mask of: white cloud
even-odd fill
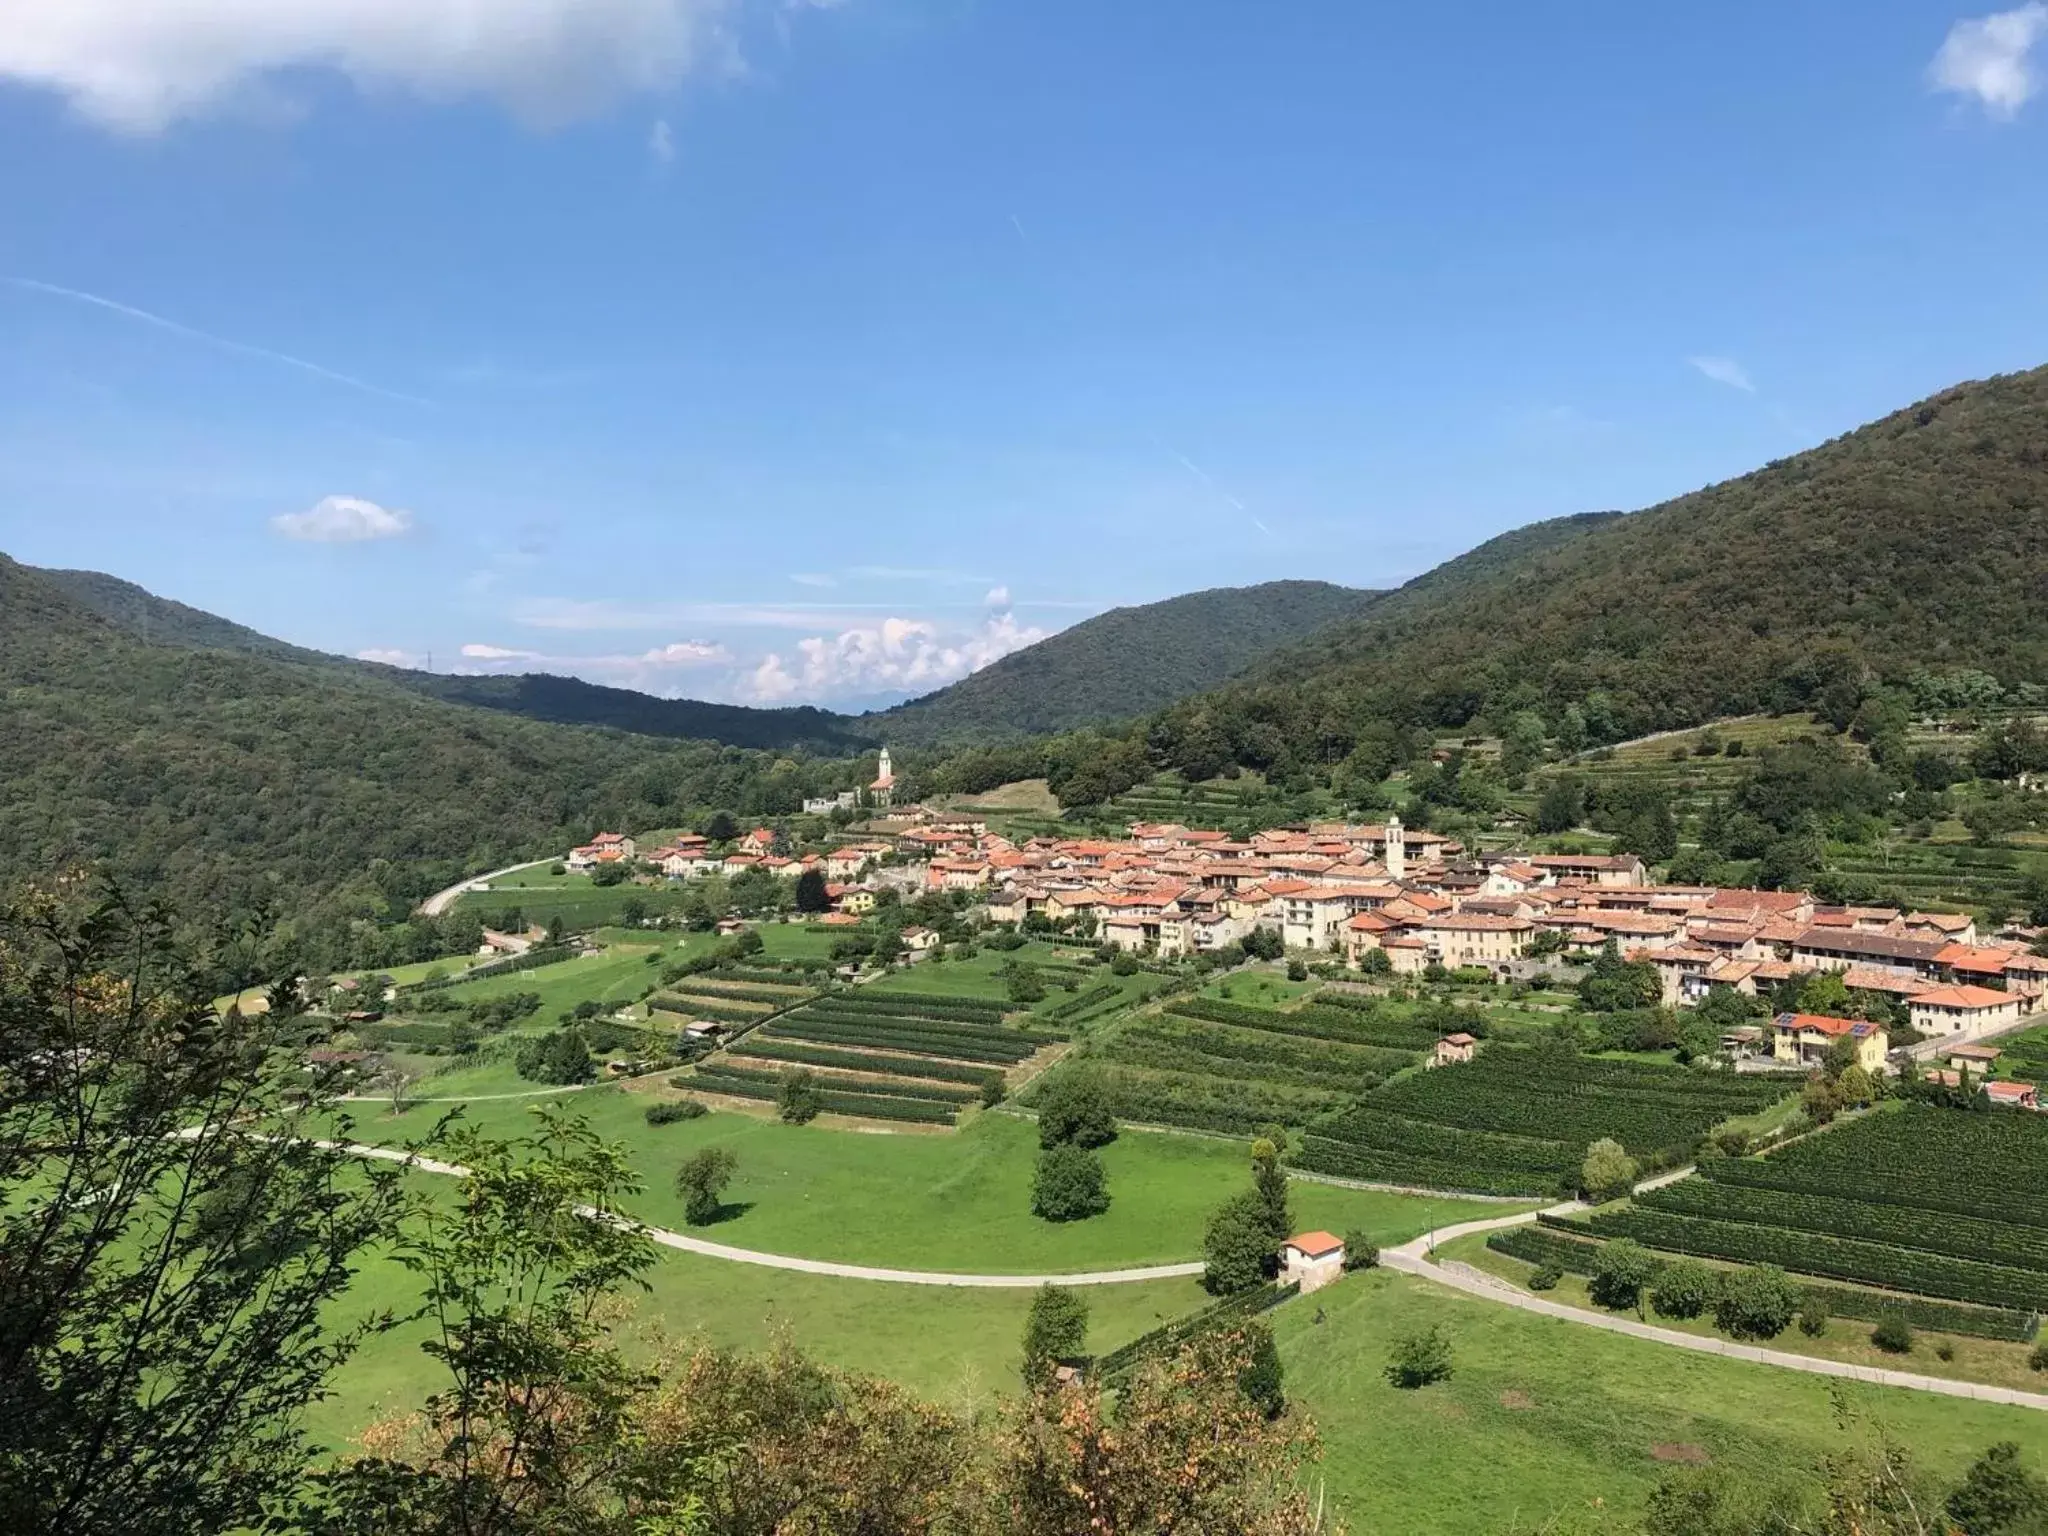
[[[989,589],[984,599],[985,605],[991,608],[1006,610],[1011,606],[1011,594],[1008,586],[999,584]]]
[[[877,625],[849,628],[833,636],[813,636],[798,641],[792,655],[769,653],[742,681],[742,690],[752,702],[777,703],[799,698],[818,701],[890,691],[923,692],[946,685],[1046,636],[1046,630],[1020,624],[1011,613],[992,613],[977,632],[948,635],[928,621],[891,617]]]
[[[763,7],[760,0],[292,0],[0,0],[0,75],[59,92],[86,116],[120,130],[152,133],[183,117],[263,96],[275,87],[275,72],[304,68],[332,68],[364,91],[397,90],[438,101],[481,95],[495,98],[523,118],[544,123],[565,120],[627,94],[664,89],[697,71],[741,71],[736,30],[745,12]]]
[[[1741,364],[1732,358],[1712,355],[1688,357],[1687,362],[1707,379],[1747,393],[1756,393],[1756,387]]]
[[[648,651],[638,659],[642,664],[667,667],[701,667],[729,660],[731,655],[722,645],[705,641],[689,641],[675,643]]]
[[[794,583],[811,588],[831,588],[837,586],[837,579],[828,573],[792,573],[788,579]]]
[[[371,648],[357,651],[355,659],[402,668],[417,668],[422,660],[417,654],[399,649],[387,649]]]
[[[664,119],[657,119],[653,125],[648,140],[648,153],[659,166],[666,166],[672,163],[676,153],[673,134],[670,124]]]
[[[479,643],[470,643],[462,645],[459,652],[464,658],[479,661],[537,661],[543,659],[538,653]]]
[[[2038,83],[2028,63],[2035,44],[2048,33],[2048,4],[2033,0],[2015,9],[1954,23],[1929,70],[1933,88],[1977,99],[1990,116],[2010,120],[2035,93]]]
[[[385,508],[367,500],[348,496],[327,496],[306,512],[279,515],[271,518],[271,527],[284,537],[306,542],[329,543],[353,543],[402,537],[411,531],[414,522],[410,512]]]

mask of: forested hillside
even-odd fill
[[[1211,589],[1144,605],[1114,609],[1014,653],[943,689],[861,721],[871,733],[908,745],[986,741],[1059,731],[1142,715],[1222,682],[1273,650],[1367,609],[1377,594],[1315,581],[1276,581],[1246,587]]]
[[[462,873],[563,846],[601,827],[675,825],[709,806],[754,813],[795,810],[801,795],[846,779],[827,766],[705,744],[675,744],[613,732],[544,724],[420,697],[369,670],[230,649],[142,642],[76,600],[60,583],[0,556],[0,881],[94,860],[188,906],[224,910],[270,900],[289,914],[355,909],[374,916]]]
[[[645,735],[765,749],[801,748],[819,751],[856,751],[874,744],[845,716],[810,707],[762,709],[692,700],[672,700],[552,674],[473,676],[432,673],[353,660],[294,646],[206,612],[155,595],[140,586],[95,571],[38,571],[78,603],[127,633],[151,643],[263,655],[373,675],[424,696],[554,723],[603,726]]]
[[[1456,725],[1475,714],[1534,707],[1557,720],[1576,705],[1595,740],[1618,739],[1726,715],[1805,704],[1839,681],[1980,668],[2009,684],[2048,677],[2048,369],[1959,386],[1816,449],[1633,515],[1568,519],[1507,535],[1408,584],[1359,615],[1255,666],[1252,677],[1215,701],[1221,708],[1314,734],[1332,713],[1348,720],[1374,715]]]

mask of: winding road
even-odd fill
[[[1449,1225],[1380,1252],[1385,1268],[1440,1284],[1472,1297],[1549,1318],[1673,1347],[1818,1375],[2048,1412],[2048,1395],[1885,1368],[1866,1367],[1664,1328],[1631,1318],[1587,1311],[1531,1295],[1501,1278],[1458,1261],[1438,1262],[1435,1248],[1456,1239],[1534,1222],[1539,1212],[1525,1212]],[[849,1279],[962,1288],[1035,1289],[1043,1285],[1091,1286],[1186,1278],[1201,1274],[1205,1266],[1198,1262],[1068,1274],[998,1275],[905,1270],[800,1258],[735,1247],[636,1222],[636,1227],[661,1246],[702,1256],[782,1270]],[[464,1167],[396,1149],[349,1143],[321,1142],[321,1146],[368,1158],[407,1164],[425,1172],[455,1177],[468,1176]],[[1643,1189],[1674,1181],[1693,1171],[1686,1167],[1645,1182]],[[1580,1202],[1570,1202],[1548,1209],[1563,1216],[1586,1209]]]
[[[470,876],[431,896],[421,903],[418,910],[421,915],[430,917],[442,915],[452,903],[474,883],[487,883],[507,875],[554,862],[553,858],[542,858],[528,861],[484,874]]]

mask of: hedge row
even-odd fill
[[[1396,1052],[1393,1063],[1355,1064],[1340,1060],[1323,1063],[1260,1060],[1237,1055],[1220,1055],[1203,1048],[1202,1042],[1139,1024],[1092,1048],[1103,1059],[1143,1067],[1190,1071],[1224,1079],[1260,1081],[1356,1094],[1377,1085],[1381,1077],[1407,1064]]]
[[[854,1010],[840,1007],[836,999],[827,998],[808,1005],[799,1011],[799,1016],[842,1025],[903,1028],[967,1039],[1000,1039],[1014,1036],[1016,1032],[1004,1024],[928,1019],[920,1016],[872,1010]]]
[[[829,1076],[817,1076],[819,1085],[838,1091],[874,1096],[923,1100],[958,1105],[976,1101],[979,1091],[954,1085],[905,1081],[882,1084]],[[736,1078],[744,1078],[773,1085],[781,1082],[788,1072],[787,1067],[750,1067],[722,1059],[709,1069]]]
[[[997,1022],[1008,1009],[1001,1003],[976,999],[893,991],[888,992],[849,990],[834,995],[836,1002],[851,1009],[880,1011],[925,1018]]]
[[[1125,1121],[1183,1126],[1235,1135],[1255,1134],[1270,1124],[1302,1126],[1346,1102],[1344,1095],[1254,1082],[1231,1081],[1176,1071],[1155,1071],[1112,1066],[1098,1074],[1112,1114]]]
[[[926,1100],[858,1094],[819,1086],[818,1101],[824,1109],[853,1116],[932,1124],[952,1124],[956,1114],[955,1107]],[[688,1084],[705,1092],[773,1102],[778,1096],[778,1084],[734,1076],[717,1068],[698,1067]]]
[[[2031,1312],[1819,1284],[1804,1284],[1803,1289],[1836,1317],[1874,1321],[1886,1315],[1903,1315],[1915,1327],[1945,1333],[2004,1341],[2026,1342],[2036,1336],[2039,1318]],[[1486,1241],[1490,1249],[1533,1264],[1552,1264],[1572,1274],[1591,1275],[1602,1242],[1571,1237],[1535,1224],[1495,1232]],[[1663,1261],[1652,1261],[1659,1270]]]
[[[1205,1332],[1247,1321],[1299,1294],[1299,1281],[1283,1285],[1259,1286],[1253,1290],[1225,1298],[1197,1312],[1154,1329],[1094,1360],[1093,1367],[1099,1379],[1110,1379],[1127,1374],[1146,1358],[1176,1347]]]
[[[1559,1192],[1560,1180],[1534,1171],[1445,1162],[1323,1137],[1311,1131],[1291,1161],[1302,1170],[1378,1183],[1479,1194],[1545,1196]]]
[[[2048,1272],[2048,1230],[1950,1212],[1932,1220],[1926,1212],[1889,1203],[1755,1187],[1693,1178],[1636,1197],[1637,1206],[1681,1215],[1822,1233]]]
[[[1280,1034],[1413,1051],[1429,1049],[1438,1038],[1434,1030],[1407,1022],[1309,1007],[1290,1013],[1196,997],[1175,1002],[1168,1011],[1181,1017]]]
[[[1743,1263],[1771,1263],[1791,1271],[1882,1288],[2018,1310],[2037,1311],[2048,1304],[2048,1275],[2023,1269],[1823,1234],[1682,1216],[1633,1207],[1594,1214],[1587,1228],[1601,1236],[1628,1236],[1654,1248]]]
[[[1104,983],[1088,989],[1037,1016],[1045,1021],[1058,1022],[1072,1020],[1104,1003],[1120,998],[1123,989],[1114,983]]]
[[[482,963],[456,974],[410,984],[394,989],[401,996],[442,989],[459,984],[542,967],[576,958],[579,952],[577,945],[540,946],[524,953]]]
[[[791,1015],[768,1027],[768,1038],[807,1040],[822,1044],[880,1048],[967,1061],[1014,1064],[1034,1054],[1037,1046],[1031,1041],[994,1039],[978,1042],[922,1034],[908,1030],[834,1024]]]
[[[906,1057],[787,1041],[757,1034],[733,1050],[738,1054],[756,1058],[910,1078],[981,1085],[991,1077],[1002,1078],[1000,1067],[977,1066],[936,1060],[926,1057]]]
[[[1900,1111],[1863,1117],[1820,1136],[1803,1139],[1762,1158],[1724,1159],[1703,1165],[1702,1173],[1715,1182],[1844,1197],[1925,1211],[1982,1217],[2003,1223],[2048,1228],[2048,1117],[2017,1113],[1986,1113],[1908,1103]]]
[[[1406,1119],[1363,1104],[1315,1128],[1318,1134],[1329,1139],[1447,1163],[1471,1163],[1495,1168],[1523,1170],[1556,1177],[1583,1161],[1578,1147],[1559,1141],[1460,1128]]]
[[[734,1024],[758,1024],[771,1017],[773,1013],[759,1010],[743,1010],[728,1003],[700,1002],[690,998],[666,994],[650,999],[649,1008],[694,1020],[701,1019]]]
[[[777,987],[760,984],[691,978],[678,984],[677,990],[693,995],[780,1006],[789,1006],[816,995],[815,989],[796,985]]]

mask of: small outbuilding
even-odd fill
[[[1441,1038],[1435,1045],[1431,1065],[1436,1066],[1471,1062],[1474,1056],[1478,1042],[1470,1033],[1456,1032]]]
[[[1281,1282],[1299,1282],[1301,1294],[1307,1294],[1335,1280],[1342,1274],[1345,1251],[1342,1240],[1328,1232],[1318,1230],[1291,1236],[1281,1247]]]

